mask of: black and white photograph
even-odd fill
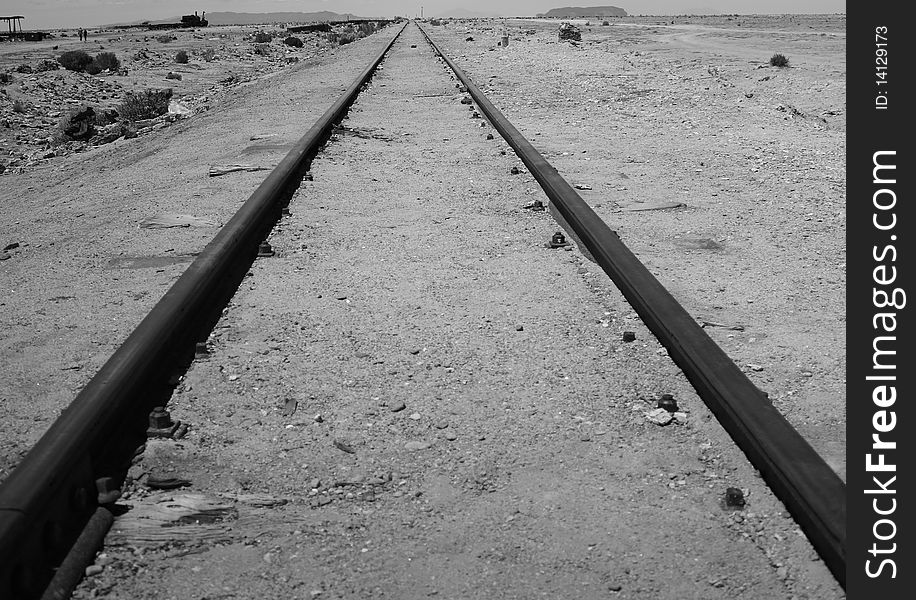
[[[847,138],[847,127],[902,141],[906,107],[903,16],[851,11],[841,0],[599,0],[571,7],[558,0],[159,0],[3,0],[0,10],[0,600],[442,599],[825,600],[903,598],[912,510],[904,505],[905,405],[906,249],[906,147]],[[872,104],[847,103],[847,81]]]

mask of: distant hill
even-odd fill
[[[250,25],[272,23],[299,23],[345,21],[349,19],[358,20],[368,18],[354,15],[343,15],[330,11],[308,12],[310,13],[297,12],[247,13],[225,12],[208,12],[204,16],[210,26],[227,25]],[[173,18],[151,21],[151,23],[167,23],[180,22],[181,18],[177,16]]]
[[[624,17],[628,15],[624,9],[612,6],[598,6],[596,7],[568,7],[552,9],[542,14],[538,14],[539,17],[558,18],[582,18],[591,17],[595,18],[608,17]]]

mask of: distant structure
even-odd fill
[[[0,37],[6,37],[12,39],[23,39],[29,41],[40,41],[49,35],[48,33],[39,31],[27,31],[23,30],[21,22],[26,17],[21,16],[14,16],[0,17],[0,21],[7,21],[8,32],[4,32],[0,31]]]
[[[208,21],[205,18],[205,10],[199,18],[196,10],[194,15],[185,15],[181,17],[181,22],[183,26],[196,27],[205,27],[208,25]]]
[[[536,15],[539,17],[554,18],[594,18],[617,17],[624,17],[628,16],[627,12],[621,8],[613,6],[598,6],[594,7],[568,7],[551,9],[548,12]]]

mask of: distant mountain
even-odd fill
[[[461,8],[457,8],[451,10],[445,11],[436,15],[439,18],[487,18],[500,16],[497,13],[473,11]]]
[[[558,18],[583,18],[590,17],[594,18],[609,17],[624,17],[628,15],[624,9],[612,6],[598,6],[596,7],[568,7],[552,9],[542,14],[538,14],[539,17]]]
[[[349,14],[342,15],[331,11],[305,12],[244,13],[228,12],[206,12],[204,16],[210,26],[225,25],[250,25],[272,23],[300,23],[345,21],[351,19],[358,20],[368,18]],[[166,23],[181,22],[180,17],[151,21],[150,23]]]

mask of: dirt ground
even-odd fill
[[[558,227],[549,215],[521,208],[544,195],[509,149],[471,110],[411,24],[322,156],[270,240],[277,256],[258,260],[209,340],[210,356],[193,364],[168,407],[189,429],[184,439],[148,442],[119,504],[125,507],[76,598],[769,598],[843,598],[843,593],[801,533],[604,274],[578,251],[543,247]],[[625,241],[837,471],[845,477],[845,17],[636,18],[581,26],[582,43],[557,42],[555,21],[448,22],[427,30]],[[259,171],[208,177],[209,167],[233,163],[272,167],[395,32],[390,28],[356,43],[330,48],[214,96],[209,107],[147,134],[68,155],[16,163],[0,177],[3,245],[18,243],[0,263],[3,421],[1,479],[262,179]],[[683,411],[663,427],[646,418],[661,393],[673,393]],[[194,216],[188,227],[141,229],[143,219],[161,214]],[[727,487],[742,489],[748,505],[735,511],[722,503]],[[154,489],[168,477],[189,482],[177,490]],[[767,65],[775,51],[790,58],[789,69]],[[511,43],[497,46],[505,27]]]

